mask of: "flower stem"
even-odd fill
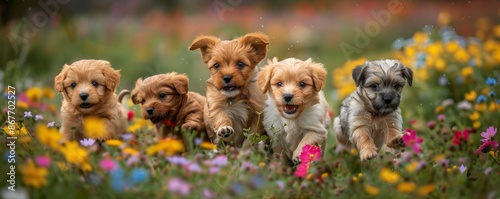
[[[494,156],[489,153],[488,153],[492,158],[495,162],[496,164],[500,165],[500,163]]]

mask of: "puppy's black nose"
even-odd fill
[[[283,98],[286,102],[290,102],[292,100],[293,96],[292,94],[285,94],[284,93]]]
[[[226,83],[228,83],[232,80],[232,76],[228,75],[224,75],[223,77],[223,81]]]
[[[384,95],[383,98],[383,102],[384,100],[385,104],[390,104],[392,102],[393,98],[392,96],[388,95]]]
[[[89,94],[87,93],[80,93],[80,95],[79,95],[81,99],[82,100],[86,100],[88,98]]]
[[[154,110],[154,108],[150,107],[146,109],[146,112],[150,115],[152,115]]]

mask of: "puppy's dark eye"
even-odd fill
[[[216,63],[212,66],[216,69],[217,69],[221,66],[217,63]]]
[[[96,87],[99,85],[96,81],[93,81],[92,84],[95,88]]]
[[[144,104],[145,102],[145,100],[144,99],[139,103]]]
[[[70,86],[73,88],[77,87],[76,86],[76,83],[72,83]]]
[[[166,97],[166,94],[164,93],[160,93],[159,96],[160,99],[162,99]]]
[[[279,82],[275,85],[278,87],[282,87],[282,85],[283,87],[282,82]]]
[[[370,88],[376,91],[378,91],[379,87],[377,84],[374,84],[370,86]]]
[[[242,69],[245,65],[243,62],[239,61],[236,65],[239,69]]]
[[[402,87],[399,85],[395,85],[392,87],[396,90],[400,89]]]
[[[300,82],[299,85],[300,88],[302,88],[306,87],[307,84],[304,82]]]

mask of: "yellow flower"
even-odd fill
[[[138,151],[132,148],[126,147],[127,148],[123,148],[122,151],[123,153],[133,155],[137,155],[138,153]]]
[[[442,53],[443,49],[442,44],[439,42],[435,42],[433,43],[427,47],[427,51],[430,56],[433,57],[440,57]]]
[[[438,23],[440,26],[444,26],[448,25],[451,20],[451,16],[449,12],[445,11],[440,11],[438,14]]]
[[[468,45],[467,49],[470,54],[470,55],[477,56],[481,54],[481,52],[479,46],[476,44],[472,43]]]
[[[27,144],[31,143],[32,140],[30,136],[23,136],[19,138],[20,143],[23,144]]]
[[[144,127],[150,123],[149,120],[146,120],[138,118],[135,118],[133,119],[134,123],[128,127],[127,131],[130,132],[134,132]]]
[[[3,128],[3,129],[8,136],[13,137],[20,137],[27,136],[29,133],[24,124],[21,124],[22,127],[20,129],[18,123],[16,123],[10,126],[11,129],[9,129],[9,125],[5,125]]]
[[[352,148],[350,152],[352,156],[353,155],[357,155],[358,153],[357,149],[353,148]]]
[[[439,105],[441,106],[437,106],[435,109],[435,113],[440,113],[444,110],[443,106]]]
[[[333,71],[332,81],[333,85],[338,91],[338,95],[339,99],[342,99],[346,97],[357,88],[352,78],[352,71],[356,66],[361,65],[367,60],[365,58],[361,58],[355,60],[346,62],[342,67],[336,68]]]
[[[446,158],[445,154],[438,154],[440,155],[436,155],[434,158],[434,161],[437,162],[438,162],[444,159],[445,158]]]
[[[469,92],[464,95],[464,96],[467,101],[471,101],[472,102],[476,100],[477,96],[477,95],[476,91],[473,90]]]
[[[394,172],[387,168],[383,168],[380,173],[380,178],[384,181],[391,184],[396,183],[400,178],[399,174],[396,172]]]
[[[26,102],[20,101],[18,101],[16,105],[16,108],[22,109],[24,110],[29,108],[29,106]]]
[[[409,164],[406,166],[406,170],[407,172],[411,172],[415,171],[418,165],[418,162],[414,161],[413,162]]]
[[[481,125],[481,122],[480,121],[477,121],[473,122],[473,127],[474,129],[478,129]]]
[[[53,149],[57,150],[58,149],[61,147],[60,143],[59,143],[62,137],[62,135],[54,128],[47,128],[45,125],[39,124],[36,126],[37,132],[37,137],[40,142],[41,143],[52,148]]]
[[[480,117],[480,116],[479,112],[475,111],[475,112],[470,115],[469,114],[469,119],[473,121],[475,121],[479,119]]]
[[[308,173],[310,174],[307,174],[306,178],[307,180],[311,180],[313,177],[312,173]]]
[[[475,104],[474,107],[475,110],[480,112],[484,112],[487,108],[487,107],[486,103],[478,103],[480,104]]]
[[[56,96],[55,95],[52,89],[47,87],[45,88],[44,88],[42,92],[43,92],[43,97],[47,98],[48,99],[52,99]]]
[[[115,139],[108,139],[110,140],[106,140],[106,144],[109,146],[115,147],[119,147],[119,146],[123,145],[123,142],[119,140]]]
[[[500,44],[496,41],[492,39],[488,39],[484,42],[483,46],[485,51],[490,52],[494,51],[500,48]]]
[[[500,105],[497,103],[492,101],[492,103],[491,101],[488,109],[490,112],[494,112],[500,110]]]
[[[440,58],[438,58],[435,62],[435,68],[439,71],[444,71],[446,68],[446,61],[444,59]]]
[[[458,42],[456,41],[451,41],[453,42],[448,42],[445,47],[447,52],[449,53],[453,53],[459,49],[460,48],[461,48]]]
[[[353,178],[352,176],[352,181],[355,182],[359,181],[358,180],[358,178],[354,176]]]
[[[84,131],[87,138],[100,139],[104,139],[109,137],[107,130],[105,126],[105,122],[101,118],[93,116],[87,116],[89,117],[84,117],[83,122]]]
[[[200,144],[200,148],[210,150],[216,149],[218,147],[210,142],[207,142],[205,141]]]
[[[261,168],[263,168],[267,165],[263,162],[259,162],[258,166]]]
[[[427,195],[433,191],[434,191],[435,187],[433,184],[428,184],[430,185],[426,185],[418,188],[417,193],[418,191],[418,194],[422,196]]]
[[[418,68],[415,75],[417,80],[418,79],[424,81],[428,79],[429,77],[428,71],[424,68],[419,68],[419,70]]]
[[[329,176],[329,174],[325,172],[323,174],[322,172],[321,178],[324,179],[328,178]]]
[[[415,43],[417,44],[421,44],[425,42],[429,39],[429,35],[427,33],[421,32],[416,32],[415,34],[414,32],[413,38]]]
[[[75,141],[71,141],[66,143],[64,147],[62,147],[60,151],[65,157],[67,161],[68,162],[74,164],[78,166],[83,170],[86,171],[90,171],[92,168],[90,164],[89,165],[88,155],[87,151],[83,148],[79,146],[79,144]]]
[[[364,188],[367,193],[373,196],[375,196],[379,194],[379,189],[377,187],[367,184],[365,184]]]
[[[21,166],[20,170],[23,175],[23,181],[25,185],[32,186],[36,188],[40,188],[42,186],[47,184],[46,176],[48,175],[48,170],[45,168],[36,166],[33,161],[29,160],[26,164]]]
[[[414,191],[416,188],[416,184],[413,182],[403,182],[397,185],[397,190],[400,192],[406,193],[410,193]]]
[[[464,67],[460,72],[461,76],[465,78],[466,77],[468,77],[472,75],[473,74],[473,70],[472,67]]]
[[[362,172],[361,174],[360,172],[358,175],[359,178],[362,178],[363,176]]]
[[[58,165],[59,170],[65,172],[63,171],[68,171],[69,169],[69,168],[65,162],[57,162],[57,167]]]
[[[182,142],[176,139],[170,138],[166,138],[168,139],[161,140],[157,143],[155,145],[151,146],[146,149],[146,153],[150,156],[156,153],[163,151],[167,156],[171,156],[179,152],[182,152],[184,149]]]
[[[41,88],[37,87],[33,87],[29,89],[25,92],[26,97],[31,101],[34,102],[40,102],[43,94],[43,90]]]

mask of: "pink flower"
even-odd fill
[[[321,148],[315,145],[305,145],[302,149],[302,151],[299,157],[301,161],[301,163],[310,163],[308,162],[319,160],[321,157]]]
[[[443,122],[445,121],[446,117],[444,114],[439,114],[437,117],[438,121]]]
[[[489,140],[487,141],[483,141],[483,143],[477,150],[478,153],[487,153],[492,150],[496,150],[499,146],[498,140],[494,140],[494,141]]]
[[[51,162],[51,160],[49,156],[45,156],[41,155],[43,156],[37,156],[35,159],[36,162],[38,166],[45,167],[49,167]]]
[[[412,148],[414,153],[417,154],[419,153],[422,148],[421,143],[423,142],[423,138],[417,136],[415,131],[409,128],[404,131],[407,132],[403,135],[402,139],[406,146]]]
[[[134,118],[134,112],[132,111],[128,111],[127,116],[127,120],[130,121]]]
[[[463,132],[457,131],[455,132],[454,137],[452,141],[453,146],[454,145],[458,145],[462,142],[468,140],[469,134],[468,130],[466,128]]]
[[[309,167],[308,163],[306,163],[302,162],[297,168],[295,172],[294,171],[294,176],[301,178],[305,177],[307,175],[309,168]]]
[[[174,193],[175,194],[179,194],[183,196],[188,196],[190,193],[190,184],[178,178],[173,178],[168,181],[167,186],[170,192]]]
[[[484,139],[481,139],[481,141],[485,142],[491,140],[491,138],[493,138],[496,134],[497,130],[498,129],[493,127],[495,126],[491,126],[487,128],[486,132],[482,132],[481,135]]]
[[[116,164],[115,163],[112,159],[106,158],[104,159],[102,159],[99,163],[100,167],[106,171],[110,171],[115,169],[116,168]]]

